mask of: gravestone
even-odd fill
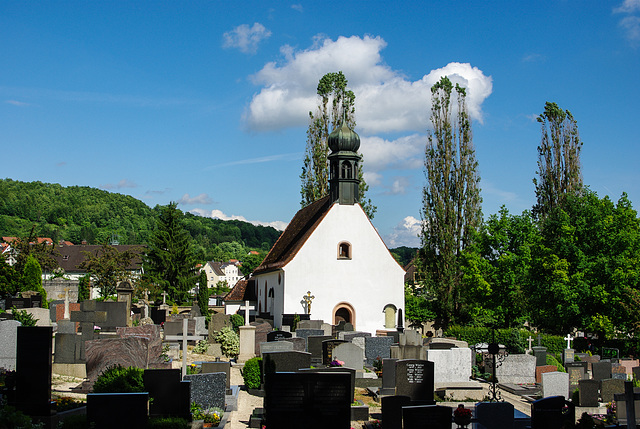
[[[176,394],[179,390],[181,381],[181,369],[146,369],[143,374],[144,385],[150,396],[153,400],[149,405],[150,415],[173,416],[178,416],[182,414],[180,408],[180,401],[176,401]]]
[[[223,372],[211,373],[185,375],[184,379],[191,381],[191,397],[190,402],[194,402],[203,408],[217,407],[223,409],[225,408],[225,397],[227,389],[226,374]]]
[[[222,361],[217,362],[203,362],[201,365],[201,373],[205,374],[210,373],[217,373],[222,372],[226,374],[226,384],[227,394],[231,394],[229,392],[231,386],[230,383],[230,369],[231,367],[230,362]]]
[[[626,380],[616,379],[606,379],[601,381],[600,394],[602,402],[606,403],[614,401],[614,395],[619,394],[624,394],[625,390],[624,384]]]
[[[149,339],[138,337],[128,337],[126,338],[118,338],[102,339],[86,341],[85,345],[86,349],[86,371],[87,377],[92,384],[98,377],[107,367],[115,365],[120,365],[126,367],[135,367],[145,369],[149,367]]]
[[[531,418],[532,429],[549,429],[562,428],[565,423],[574,424],[575,420],[575,405],[567,401],[561,396],[554,396],[541,399],[533,402],[531,406],[532,413]]]
[[[426,350],[426,359],[434,363],[435,379],[435,383],[447,383],[468,382],[471,376],[472,368],[472,353],[470,348],[452,348],[447,350],[434,350],[430,349]]]
[[[306,338],[306,343],[307,345],[306,350],[311,354],[312,358],[312,365],[317,366],[322,365],[323,359],[322,349],[323,351],[322,342],[333,338],[329,336],[319,335],[321,336],[310,336]]]
[[[308,347],[308,338],[312,336],[316,337],[321,336],[325,336],[324,331],[321,329],[298,329],[294,332],[296,333],[296,337],[300,338],[304,338],[307,342],[307,347],[306,351],[312,352],[310,351]]]
[[[8,370],[14,371],[16,368],[17,336],[18,327],[22,325],[20,322],[13,320],[2,320],[0,323],[0,368],[4,368]]]
[[[579,386],[579,405],[582,407],[597,407],[599,404],[599,396],[600,380],[584,379],[578,382]]]
[[[162,357],[162,348],[161,327],[157,325],[153,325],[147,325],[128,327],[116,327],[116,335],[121,338],[137,337],[141,338],[145,338],[149,341],[148,346],[148,352],[147,359],[148,365],[153,365],[158,364],[164,361]]]
[[[503,384],[526,384],[535,383],[536,359],[534,356],[526,354],[513,354],[511,355],[507,355],[501,365],[496,368],[497,380]]]
[[[273,330],[273,327],[269,323],[266,322],[253,325],[255,328],[255,351],[256,355],[260,355],[260,343],[267,343],[267,334]]]
[[[611,362],[592,362],[592,378],[596,380],[603,380],[611,378],[611,372],[612,366]]]
[[[425,428],[442,429],[451,429],[452,425],[452,410],[450,407],[435,405],[420,405],[418,406],[406,406],[402,408],[403,424],[403,429],[421,429]]]
[[[572,394],[577,388],[578,390],[579,381],[585,379],[586,375],[583,366],[576,366],[574,367],[567,367],[566,369],[569,376],[569,390]]]
[[[322,361],[323,365],[328,365],[334,360],[333,355],[333,349],[339,345],[347,342],[343,340],[339,340],[332,339],[328,340],[322,341]]]
[[[536,359],[536,366],[545,366],[546,364],[547,347],[537,346],[533,348],[533,352]]]
[[[93,424],[93,428],[100,429],[127,428],[143,428],[147,426],[148,418],[148,410],[149,392],[137,392],[135,393],[91,393],[87,394],[87,422]]]
[[[17,408],[31,416],[50,416],[52,360],[52,327],[26,327],[18,326],[17,331],[16,354],[16,386]]]
[[[396,394],[402,396],[408,396],[414,401],[433,401],[434,389],[434,363],[426,360],[398,360],[395,367],[396,375]]]
[[[80,337],[74,333],[64,333],[58,332],[55,336],[55,346],[54,363],[59,364],[75,364],[81,362],[80,355]]]
[[[298,329],[322,329],[323,320],[300,320],[298,323]]]
[[[272,342],[284,339],[292,338],[292,334],[290,332],[282,331],[272,331],[267,333],[267,342]]]
[[[508,402],[481,402],[476,405],[476,419],[479,425],[484,429],[493,429],[514,428],[514,405]]]
[[[158,307],[151,307],[150,312],[150,316],[153,321],[155,325],[161,325],[165,323],[166,321],[166,310]]]
[[[280,341],[289,342],[293,344],[293,349],[294,351],[298,351],[305,352],[306,350],[306,342],[304,338],[290,337],[292,338],[288,338],[279,340]]]
[[[324,429],[328,427],[339,429],[350,429],[350,375],[345,372],[317,372],[305,371],[296,373],[265,373],[265,397],[264,401],[267,427],[271,429],[288,429],[294,427],[302,427],[312,429]]]
[[[339,333],[338,339],[341,339],[350,342],[352,342],[354,338],[362,338],[371,337],[371,333],[367,332],[354,331],[352,332],[345,331]]]
[[[365,355],[366,363],[370,365],[378,358],[383,359],[390,358],[390,348],[393,343],[393,338],[385,336],[386,337],[365,337]]]
[[[359,347],[351,343],[342,343],[344,344],[339,344],[333,349],[332,353],[333,359],[338,360],[344,362],[343,367],[350,368],[357,370],[363,370],[364,356],[363,350]]]
[[[620,365],[624,367],[626,371],[626,374],[631,375],[633,374],[632,369],[633,367],[637,367],[640,363],[638,359],[623,359],[619,361]]]
[[[396,365],[397,359],[386,358],[382,360],[383,365],[382,368],[382,388],[379,395],[395,395],[396,377]]]
[[[355,390],[356,370],[350,368],[342,367],[326,367],[322,368],[303,368],[299,371],[326,372],[345,372],[350,374],[351,384],[350,392],[351,392],[350,402],[353,403],[354,401]]]
[[[536,373],[535,371],[536,377],[536,383],[540,384],[541,382],[542,384],[542,374],[549,372],[553,372],[557,371],[557,367],[554,365],[545,365],[543,366],[536,366]]]
[[[618,363],[616,364],[612,364],[611,373],[611,378],[626,381],[627,377],[626,368],[622,365]]]
[[[411,398],[407,396],[398,396],[395,395],[391,396],[385,396],[381,398],[382,415],[382,419],[385,429],[402,429],[402,408],[411,404]]]
[[[588,370],[591,371],[592,369],[592,364],[600,361],[600,356],[598,355],[593,355],[591,356],[587,355],[582,357],[582,361],[587,362],[588,366]]]
[[[561,372],[548,372],[542,374],[542,391],[543,397],[560,396],[567,400],[570,398],[569,389],[569,374]]]
[[[399,336],[399,344],[402,346],[423,346],[423,340],[421,335],[419,331],[415,330],[407,329]]]
[[[284,341],[275,341],[273,342],[266,342],[260,344],[260,353],[262,356],[266,353],[282,351],[293,351],[293,343],[288,342]]]
[[[275,352],[265,353],[263,356],[263,373],[282,372],[295,372],[302,368],[309,368],[311,365],[311,356],[308,352],[285,351]]]
[[[566,365],[568,363],[574,362],[575,356],[575,351],[572,349],[564,349],[563,352],[563,363]]]

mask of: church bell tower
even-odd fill
[[[328,145],[331,151],[328,157],[330,168],[330,196],[332,201],[340,204],[351,205],[359,202],[359,176],[358,172],[360,157],[357,153],[360,145],[360,139],[357,133],[356,133],[347,126],[345,118],[343,118],[341,125],[332,132],[328,137]]]

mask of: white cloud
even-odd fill
[[[640,0],[624,0],[622,4],[618,7],[613,9],[614,13],[628,13],[628,14],[636,12],[640,12]]]
[[[263,40],[269,38],[271,35],[271,31],[267,30],[262,24],[255,22],[251,28],[246,24],[240,25],[232,30],[223,34],[224,41],[223,46],[225,48],[238,48],[241,52],[251,54],[256,54],[258,45]]]
[[[6,100],[5,103],[21,107],[30,106],[30,103],[23,102],[15,100]]]
[[[273,221],[269,222],[259,221],[252,221],[248,220],[243,216],[237,215],[233,215],[229,216],[219,210],[206,210],[198,208],[189,211],[191,213],[205,217],[209,217],[214,219],[218,219],[226,221],[229,220],[237,220],[247,222],[257,226],[267,226],[272,227],[278,230],[282,231],[287,227],[288,223],[281,221]]]
[[[408,216],[395,226],[392,232],[386,238],[386,243],[389,248],[395,248],[400,246],[415,247],[420,247],[420,240],[419,235],[421,231],[421,226],[422,222],[418,219],[412,216]]]
[[[107,184],[100,185],[100,188],[109,190],[113,189],[134,188],[138,187],[139,186],[135,183],[126,179],[122,179],[116,184],[111,184],[107,183]]]
[[[214,202],[211,197],[209,197],[206,193],[202,193],[196,196],[192,197],[186,192],[178,202],[180,204],[186,205],[201,204],[205,205],[210,204]]]
[[[282,46],[281,51],[284,58],[283,64],[269,63],[251,78],[254,83],[263,87],[253,98],[245,113],[245,120],[252,130],[273,130],[293,126],[304,126],[308,124],[308,112],[317,106],[316,90],[319,79],[328,72],[343,71],[349,82],[349,86],[356,95],[356,109],[357,131],[365,135],[388,132],[423,131],[427,128],[430,106],[430,87],[443,76],[448,76],[452,81],[466,87],[468,108],[473,119],[482,120],[482,104],[492,91],[492,78],[470,64],[453,62],[441,68],[433,70],[419,80],[411,81],[384,63],[380,52],[387,44],[381,37],[359,36],[340,37],[335,41],[328,38],[318,37],[309,49],[296,51],[291,46]]]
[[[544,62],[546,59],[546,57],[540,54],[534,53],[530,54],[526,54],[522,59],[522,62]]]
[[[290,7],[293,9],[301,13],[303,12],[303,6],[300,4],[294,4]]]
[[[418,134],[412,134],[412,135],[401,137],[395,140],[388,140],[378,137],[362,137],[360,149],[363,155],[364,165],[366,170],[375,172],[392,168],[397,169],[413,169],[422,167],[427,136]]]

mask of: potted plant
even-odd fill
[[[462,403],[454,410],[454,422],[460,427],[467,427],[471,422],[472,417],[472,413],[471,409],[466,409]]]

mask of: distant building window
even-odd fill
[[[352,255],[351,244],[347,242],[341,242],[338,247],[338,259],[351,259]]]

